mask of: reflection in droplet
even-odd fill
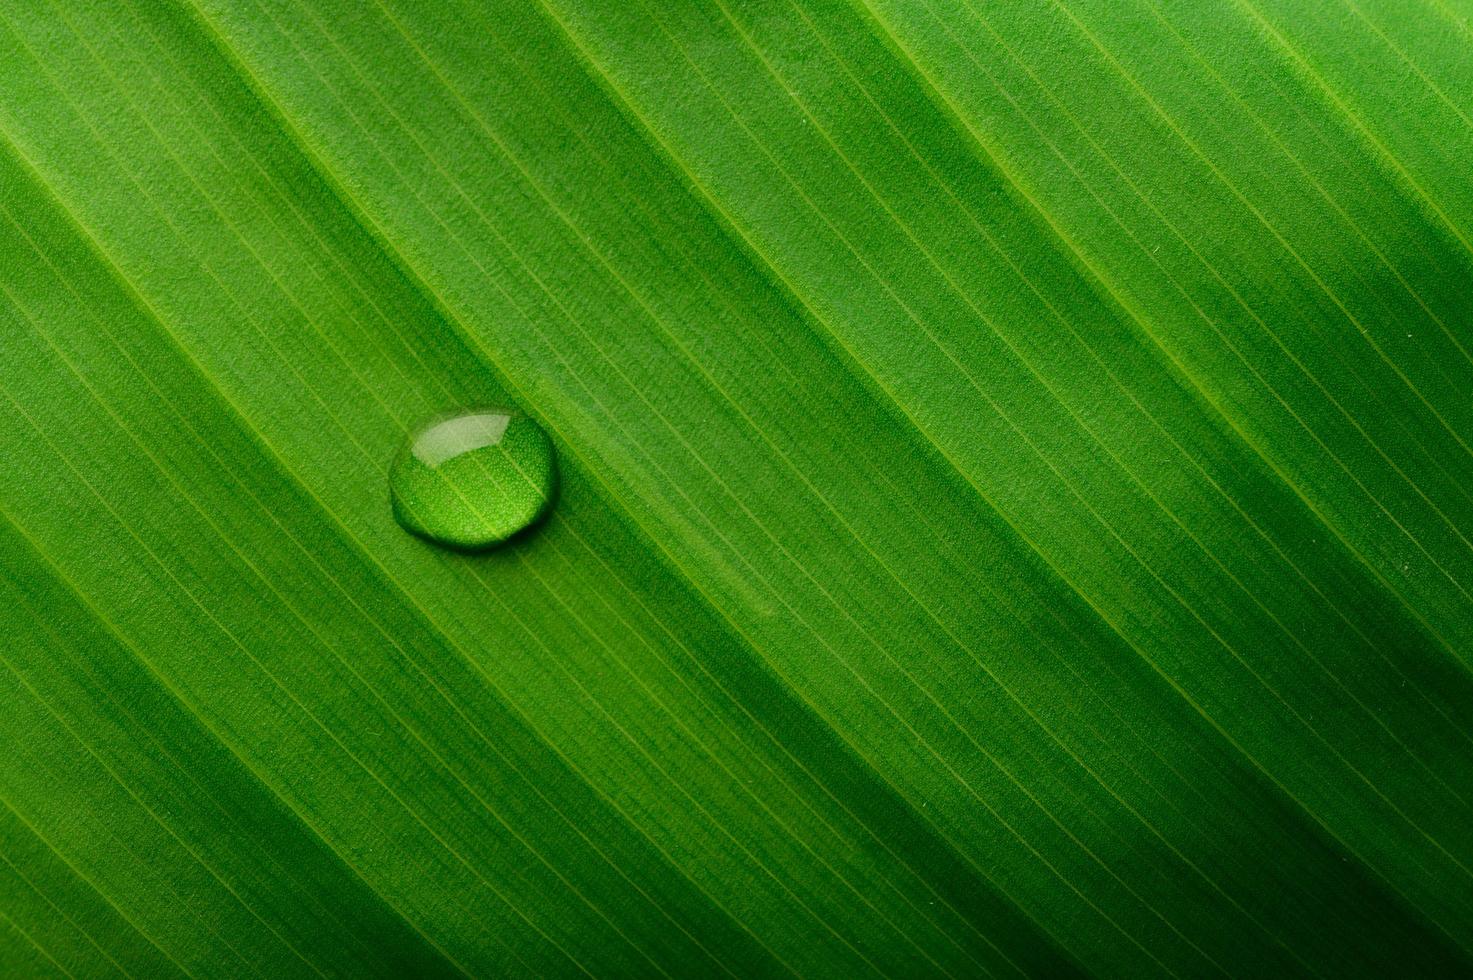
[[[438,417],[414,433],[393,464],[389,479],[394,516],[406,530],[435,543],[462,550],[479,550],[497,545],[541,518],[553,500],[557,477],[554,449],[546,434],[533,419],[516,411],[491,408]]]

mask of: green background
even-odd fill
[[[1467,0],[718,0],[186,0],[0,0],[0,973],[34,975],[981,976],[1448,975],[1473,973],[1473,35]],[[537,533],[484,557],[438,551],[394,525],[385,474],[407,431],[438,411],[511,404],[538,418],[559,449],[561,500]]]

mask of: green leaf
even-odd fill
[[[534,3],[313,0],[42,1],[0,7],[0,724],[0,971],[8,975],[1047,976],[1424,976],[1473,973],[1473,123],[1473,29],[1465,0],[917,0]],[[386,474],[409,433],[437,414],[485,404],[527,411],[556,444],[561,493],[545,525],[486,555],[442,551],[395,525]]]

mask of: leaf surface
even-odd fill
[[[0,759],[0,955],[21,974],[126,975],[1439,975],[1468,972],[1473,944],[1473,355],[1473,193],[1459,174],[1473,142],[1468,14],[1441,0],[969,3],[477,3],[215,0],[85,6],[56,1],[0,10],[0,428],[11,462],[0,482],[5,757]],[[499,403],[536,416],[557,445],[563,487],[546,526],[482,557],[438,551],[393,524],[385,474],[406,433],[438,411]]]

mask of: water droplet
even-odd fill
[[[542,518],[553,500],[557,479],[555,453],[548,436],[532,418],[511,409],[485,408],[435,418],[412,434],[390,470],[390,490],[394,516],[406,530],[435,543],[461,550],[479,550],[497,545]]]

